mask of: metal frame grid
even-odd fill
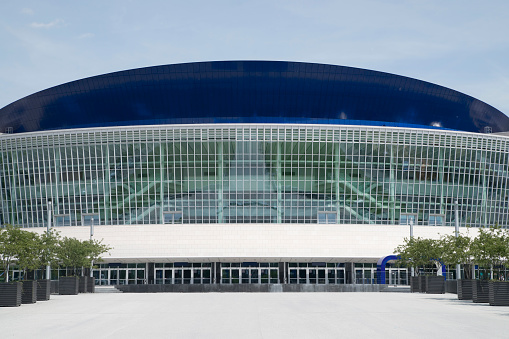
[[[453,201],[459,200],[461,225],[478,227],[497,224],[505,227],[509,226],[508,191],[508,166],[509,138],[498,135],[419,129],[361,126],[240,124],[213,125],[169,125],[98,128],[0,135],[0,186],[1,222],[31,227],[45,227],[48,199],[52,199],[55,218],[69,216],[71,226],[81,226],[83,215],[98,214],[100,225],[163,224],[165,213],[182,213],[182,217],[171,219],[183,223],[317,223],[320,213],[337,213],[338,224],[398,224],[400,215],[416,214],[416,224],[426,225],[435,216],[445,216],[445,225],[454,225]]]

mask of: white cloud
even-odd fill
[[[29,8],[23,8],[21,11],[22,14],[29,15],[33,15],[34,13],[33,9]]]
[[[31,27],[39,29],[40,28],[48,29],[49,28],[56,27],[60,26],[64,24],[64,21],[61,19],[57,19],[47,23],[42,23],[34,22],[30,24]]]

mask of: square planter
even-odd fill
[[[425,279],[426,287],[425,289],[426,293],[431,294],[444,294],[445,292],[445,280],[443,276],[426,276]]]
[[[458,291],[458,299],[461,300],[472,300],[472,288],[473,280],[471,279],[465,279],[461,280],[458,280],[457,293]]]
[[[37,299],[37,285],[36,281],[32,280],[22,281],[22,304],[29,304],[36,303]]]
[[[410,283],[411,293],[414,293],[421,292],[420,288],[419,279],[421,277],[415,276],[411,277],[410,278]]]
[[[509,281],[489,281],[489,304],[492,306],[509,306]]]
[[[79,293],[87,293],[87,288],[89,279],[88,278],[90,277],[84,276],[80,276],[79,279]]]
[[[15,307],[21,305],[22,293],[22,282],[10,282],[8,283],[0,283],[0,307]]]
[[[62,295],[77,295],[79,291],[79,277],[60,277],[59,280],[59,294]]]
[[[446,280],[445,283],[445,287],[446,291],[444,292],[449,293],[457,294],[457,287],[458,283],[457,280]]]
[[[46,301],[50,299],[51,289],[51,281],[49,280],[37,280],[37,301]]]
[[[489,285],[487,280],[473,280],[472,285],[472,299],[474,303],[488,303],[489,301]]]
[[[88,277],[87,290],[88,293],[95,293],[95,278],[93,277]]]

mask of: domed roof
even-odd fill
[[[495,132],[509,131],[509,118],[493,107],[472,97],[444,87],[411,78],[376,71],[333,65],[276,61],[216,61],[156,66],[116,72],[73,81],[32,94],[0,109],[0,130],[10,127],[16,132],[23,132],[81,127],[170,124],[219,123],[291,123],[375,125],[440,128],[479,132],[488,126]]]

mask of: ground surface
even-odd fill
[[[377,338],[509,338],[509,307],[491,307],[486,304],[474,304],[470,301],[460,301],[455,294],[435,295],[400,293],[208,293],[204,294],[190,293],[129,294],[124,293],[97,293],[72,296],[52,295],[50,301],[39,302],[14,308],[0,308],[0,338],[147,338],[157,336],[163,338]]]

